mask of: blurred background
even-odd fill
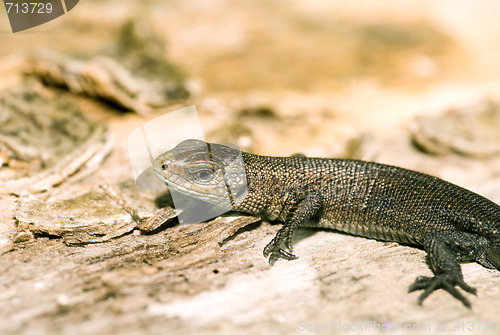
[[[111,153],[97,173],[70,180],[71,186],[89,183],[118,183],[131,176],[127,153],[127,137],[140,125],[165,113],[195,104],[208,141],[233,143],[252,153],[280,156],[301,153],[312,156],[373,160],[430,173],[471,189],[500,204],[500,19],[500,2],[496,0],[366,0],[353,2],[322,0],[252,0],[174,0],[164,1],[82,0],[72,11],[48,23],[13,35],[4,9],[0,4],[0,90],[42,85],[50,90],[48,105],[70,97],[83,114],[108,127],[115,141]],[[91,284],[56,288],[40,299],[41,309],[20,313],[31,303],[28,297],[12,309],[17,290],[39,287],[36,277],[45,260],[9,292],[10,284],[23,273],[11,273],[3,279],[7,299],[0,306],[0,314],[13,321],[17,332],[32,318],[53,331],[75,330],[81,321],[87,333],[106,333],[118,329],[123,333],[134,333],[126,325],[144,317],[143,328],[160,330],[211,333],[257,332],[295,333],[300,320],[340,320],[347,323],[376,318],[382,322],[434,322],[457,319],[490,320],[498,319],[498,278],[497,272],[487,272],[477,264],[464,267],[464,274],[481,293],[481,299],[473,299],[474,311],[467,311],[449,296],[435,294],[426,302],[428,309],[417,307],[415,295],[407,295],[406,288],[416,276],[427,270],[421,250],[321,232],[300,242],[305,262],[297,261],[268,275],[260,250],[278,227],[264,226],[248,234],[244,231],[239,238],[253,241],[242,246],[252,251],[215,265],[169,269],[168,256],[159,268],[110,278],[119,282],[116,288],[105,279],[86,278]],[[0,203],[1,237],[8,241],[18,229],[14,214],[18,198],[4,194]],[[3,144],[17,142],[16,133],[4,131],[0,120],[0,159],[4,170],[30,170],[34,163],[42,170],[59,160],[10,164],[2,156]],[[67,297],[78,296],[82,287],[90,292],[108,292],[89,302],[65,304]],[[128,266],[105,263],[118,261],[112,245],[98,258],[105,271]],[[38,259],[45,245],[30,245],[20,259]],[[141,277],[151,278],[159,270],[158,283],[143,283]],[[246,296],[239,283],[250,283],[250,294]],[[0,171],[0,181],[11,179],[13,174]],[[88,255],[74,264],[94,264]],[[224,297],[236,306],[234,310],[218,297]],[[261,236],[255,248],[252,236]],[[62,191],[68,183],[57,180]],[[59,250],[73,254],[64,244]],[[76,249],[74,258],[87,248]],[[9,162],[24,161],[19,155]],[[13,128],[23,130],[23,121]],[[28,142],[26,151],[37,145]],[[50,309],[55,298],[58,308]],[[356,253],[358,260],[346,257]],[[315,262],[306,263],[309,254]],[[64,147],[63,156],[72,151]]]
[[[121,26],[131,19],[152,29],[166,44],[164,54],[187,75],[197,107],[208,117],[205,121],[208,133],[214,130],[213,117],[208,115],[219,107],[235,109],[266,106],[287,118],[291,124],[273,127],[269,134],[255,119],[245,122],[246,129],[232,130],[251,135],[252,149],[265,153],[288,153],[323,146],[325,142],[343,141],[356,135],[360,130],[385,133],[406,122],[412,114],[424,112],[436,102],[464,99],[479,92],[497,89],[499,72],[500,24],[496,17],[500,4],[494,0],[482,0],[472,3],[466,0],[414,1],[383,0],[358,2],[354,4],[322,0],[304,1],[273,1],[231,2],[222,0],[184,1],[98,1],[86,0],[78,5],[78,9],[44,25],[16,34],[10,33],[6,15],[0,26],[2,87],[10,84],[17,73],[14,66],[22,52],[42,47],[78,55],[97,55],[115,38]],[[215,140],[225,136],[220,128]],[[258,137],[254,131],[262,131]]]
[[[338,149],[326,150],[325,144],[331,148],[364,132],[383,135],[405,125],[415,113],[430,113],[436,103],[440,107],[483,94],[496,94],[499,74],[500,23],[496,17],[500,4],[494,0],[482,0],[472,3],[466,0],[414,1],[383,0],[358,2],[354,4],[322,0],[304,1],[254,1],[250,2],[215,0],[189,1],[99,1],[85,0],[65,16],[36,28],[15,34],[10,33],[7,18],[1,21],[1,86],[8,86],[19,72],[15,66],[23,52],[43,47],[74,55],[98,55],[116,38],[122,26],[131,19],[139,24],[138,32],[146,26],[165,43],[164,56],[173,62],[187,77],[193,100],[202,115],[209,139],[237,142],[244,148],[267,154],[288,154],[303,150],[312,154],[333,154]],[[245,121],[234,127],[222,115],[224,110],[268,109],[288,120],[284,122],[261,124],[262,115],[247,112]]]

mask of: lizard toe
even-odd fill
[[[292,260],[297,258],[292,252],[292,247],[290,243],[285,240],[287,239],[282,238],[282,235],[278,235],[264,248],[263,253],[264,257],[268,258],[271,265],[272,265],[279,259]]]
[[[269,255],[269,262],[272,266],[278,259],[293,260],[298,258],[293,254],[283,249],[278,247],[269,252],[268,257]]]
[[[278,250],[278,242],[273,239],[272,241],[267,244],[263,251],[263,254],[265,258],[268,258],[277,248]]]
[[[458,282],[457,280],[457,285],[465,291],[474,295],[477,295],[477,291],[476,288],[472,287],[467,284],[461,279]]]
[[[461,288],[465,291],[476,295],[476,289],[468,285],[461,279],[455,279],[445,274],[441,274],[434,277],[418,277],[415,281],[409,288],[409,292],[413,292],[419,290],[425,290],[418,299],[418,304],[422,305],[423,301],[433,292],[439,289],[443,289],[455,298],[462,302],[466,307],[470,308],[471,304],[467,298],[466,298],[459,292],[455,286],[457,286]]]
[[[431,278],[423,276],[419,276],[421,277],[417,277],[415,281],[409,288],[408,292],[410,293],[415,291],[424,289],[428,287],[430,282]]]
[[[447,282],[444,282],[442,288],[449,293],[454,297],[462,302],[466,307],[471,308],[471,304],[468,299],[463,296],[453,285]]]

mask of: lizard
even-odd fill
[[[425,250],[427,263],[433,273],[433,277],[419,276],[409,288],[409,292],[424,290],[418,299],[419,306],[434,290],[443,289],[470,308],[472,304],[456,287],[476,296],[476,289],[465,283],[459,263],[476,262],[487,268],[500,270],[500,206],[484,197],[466,189],[431,175],[394,166],[360,160],[325,158],[310,158],[300,155],[285,157],[274,157],[251,154],[226,145],[210,143],[200,140],[189,139],[180,143],[174,148],[158,156],[153,163],[153,171],[170,188],[216,205],[228,200],[233,210],[262,216],[272,220],[282,221],[283,225],[262,252],[272,266],[278,259],[292,260],[297,258],[292,252],[291,242],[295,230],[300,227],[327,228],[362,237],[417,246]],[[238,163],[243,173],[233,173],[239,169]]]

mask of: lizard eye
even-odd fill
[[[210,180],[212,178],[213,174],[211,170],[201,170],[197,172],[196,171],[196,176],[199,180],[206,181]]]
[[[160,164],[162,165],[160,166],[162,170],[167,170],[168,166],[168,164],[166,163],[162,163],[164,164]]]

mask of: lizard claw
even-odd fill
[[[449,293],[454,297],[462,302],[466,307],[471,308],[471,304],[468,299],[463,296],[455,287],[456,286],[460,287],[465,291],[470,293],[476,295],[476,289],[468,285],[460,278],[453,278],[445,274],[443,274],[432,277],[426,277],[422,276],[417,278],[413,284],[409,288],[409,292],[413,292],[419,290],[425,290],[420,296],[418,300],[419,305],[422,305],[423,301],[434,291],[438,289],[443,289]]]
[[[283,249],[280,242],[273,239],[264,249],[263,253],[264,257],[269,258],[269,263],[272,265],[280,258],[287,260],[289,260],[298,259],[295,255],[291,253],[291,249],[292,249],[290,245],[286,245]]]

